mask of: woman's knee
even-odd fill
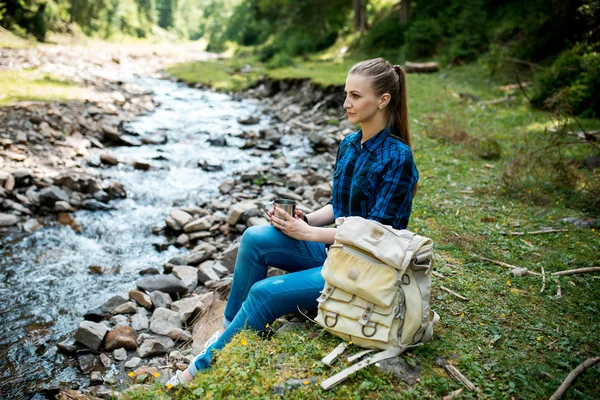
[[[272,229],[276,229],[270,225],[260,225],[258,226],[253,226],[246,229],[243,234],[240,245],[240,249],[246,248],[251,249],[256,249],[267,243],[268,237],[273,234]]]

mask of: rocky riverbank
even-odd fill
[[[202,348],[204,343],[221,325],[223,310],[230,286],[241,235],[249,226],[269,224],[263,211],[263,204],[276,198],[285,198],[297,201],[300,209],[310,212],[326,204],[331,199],[331,174],[338,142],[354,129],[335,107],[337,100],[332,93],[312,91],[307,95],[308,82],[285,84],[263,81],[257,87],[236,95],[260,98],[272,116],[273,124],[267,129],[256,129],[257,116],[244,117],[237,121],[247,127],[243,134],[241,147],[258,156],[268,153],[274,156],[273,161],[224,180],[219,185],[219,195],[201,204],[192,204],[170,210],[164,224],[153,229],[154,234],[166,236],[163,248],[173,245],[190,249],[188,254],[166,260],[163,264],[148,268],[141,272],[146,275],[133,284],[129,293],[115,296],[99,307],[89,311],[74,333],[73,339],[58,345],[58,350],[78,357],[81,370],[89,374],[91,386],[81,391],[87,395],[108,398],[132,384],[144,384],[152,380],[165,381],[178,369],[183,370]],[[210,140],[212,146],[227,148],[232,138],[228,135],[214,136]],[[307,139],[310,144],[312,155],[297,153]],[[221,166],[208,164],[201,166],[207,170],[218,170]],[[283,273],[272,267],[269,275]]]

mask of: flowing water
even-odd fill
[[[217,195],[219,182],[227,176],[267,161],[237,147],[234,139],[228,138],[229,147],[211,147],[207,141],[210,135],[242,133],[242,126],[237,123],[238,118],[249,114],[262,116],[260,124],[252,129],[268,126],[268,120],[258,102],[249,100],[237,101],[226,95],[193,89],[164,80],[149,79],[137,80],[151,89],[160,105],[154,113],[140,117],[137,121],[128,125],[128,129],[144,136],[159,133],[168,136],[167,144],[111,148],[110,152],[119,158],[146,161],[157,167],[147,171],[136,170],[126,164],[102,170],[103,175],[124,185],[129,196],[125,199],[110,202],[116,208],[112,211],[79,211],[73,214],[81,229],[79,233],[66,226],[47,226],[28,236],[17,234],[0,238],[2,256],[0,260],[0,399],[42,399],[45,388],[74,387],[87,384],[87,376],[78,369],[76,358],[55,351],[55,344],[70,337],[85,312],[100,305],[113,295],[126,292],[134,286],[140,270],[150,267],[160,267],[167,259],[186,251],[172,247],[159,253],[152,244],[165,242],[165,238],[151,234],[152,227],[163,224],[166,216],[173,207],[199,203]],[[109,267],[121,266],[118,274],[93,275],[87,272],[90,265]],[[197,163],[205,160],[210,164],[223,164],[223,171],[206,173]]]

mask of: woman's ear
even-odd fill
[[[379,109],[382,109],[388,105],[391,99],[391,95],[389,93],[385,93],[381,95],[379,101]]]

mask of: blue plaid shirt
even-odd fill
[[[362,130],[352,133],[342,140],[338,149],[333,180],[332,199],[333,210],[335,218],[343,216],[360,216],[368,219],[375,220],[398,229],[406,229],[410,217],[413,195],[413,190],[418,181],[418,172],[414,163],[411,149],[398,138],[390,135],[388,127],[370,139],[365,142],[361,149]]]

